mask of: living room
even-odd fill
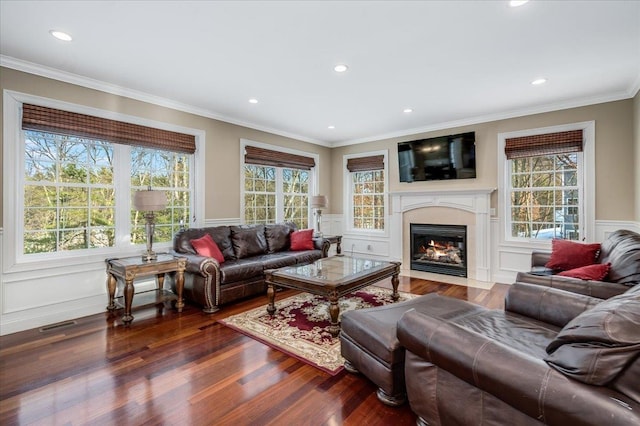
[[[585,136],[584,215],[583,231],[587,242],[600,242],[619,228],[640,232],[640,72],[637,2],[594,2],[593,9],[579,3],[586,11],[582,20],[607,29],[597,36],[583,29],[580,36],[598,43],[596,56],[613,49],[619,60],[612,66],[623,70],[621,80],[591,88],[614,74],[606,64],[616,58],[592,56],[571,37],[560,41],[558,50],[570,58],[574,50],[579,65],[567,65],[560,80],[545,73],[549,81],[537,88],[528,84],[541,70],[520,76],[523,86],[509,86],[508,92],[520,93],[524,101],[496,107],[487,91],[454,88],[469,99],[482,98],[488,101],[483,107],[461,107],[457,114],[422,116],[416,98],[396,107],[401,123],[387,129],[380,114],[365,122],[350,114],[358,108],[329,104],[337,113],[329,118],[288,92],[281,103],[292,102],[295,111],[287,110],[289,128],[266,120],[277,99],[260,95],[260,85],[275,85],[277,91],[287,87],[286,81],[270,82],[242,67],[235,71],[248,82],[246,91],[232,96],[220,90],[212,98],[224,98],[229,105],[223,109],[188,103],[166,79],[155,93],[131,80],[126,72],[82,74],[77,48],[87,48],[81,38],[66,44],[50,37],[48,30],[65,23],[49,22],[32,25],[45,33],[36,35],[15,23],[29,16],[30,7],[43,8],[37,16],[60,16],[66,9],[31,1],[22,6],[3,1],[0,83],[3,93],[1,251],[0,334],[8,335],[104,312],[107,298],[105,258],[140,254],[145,244],[121,246],[111,252],[85,253],[79,256],[31,257],[23,255],[21,207],[16,206],[18,182],[22,182],[19,143],[21,106],[27,103],[181,132],[195,137],[192,219],[187,225],[194,228],[245,223],[245,200],[243,190],[246,146],[252,146],[314,158],[311,195],[324,194],[329,202],[322,212],[321,228],[326,235],[342,235],[343,254],[402,262],[402,279],[435,277],[410,270],[408,224],[428,216],[431,223],[465,224],[469,234],[469,269],[467,279],[439,275],[439,281],[481,289],[494,283],[512,284],[518,272],[530,270],[532,250],[551,248],[551,240],[522,240],[509,235],[504,145],[507,139],[539,133],[560,132],[580,128]],[[417,182],[400,182],[398,143],[475,132],[476,178]],[[385,194],[384,228],[373,232],[354,229],[347,160],[374,155],[384,156]],[[350,91],[366,48],[360,45],[357,58],[336,57],[350,66],[341,76],[333,68],[338,62],[323,64],[334,93],[361,94],[366,104],[378,89],[382,98],[388,88],[401,90],[401,82],[386,84],[389,75],[377,76],[380,86],[368,93]],[[527,23],[526,8],[536,14],[534,19],[550,19],[548,14],[569,12],[533,2],[512,10],[503,2],[490,2],[501,19],[510,14],[520,21],[506,25],[505,33]],[[345,18],[368,12],[373,23],[388,11],[393,19],[410,19],[396,9],[355,2],[344,7]],[[170,43],[165,58],[149,57],[148,62],[134,63],[151,75],[180,50]],[[27,36],[55,57],[35,57],[29,47],[18,47],[14,40]],[[283,30],[282,50],[267,50],[275,56],[273,68],[291,57]],[[85,5],[76,10],[80,14],[119,13],[114,5],[104,10]],[[319,18],[336,12],[314,3],[301,22],[322,11]],[[571,77],[587,79],[572,92],[553,98],[552,93],[574,85]],[[220,5],[216,25],[228,11],[230,16],[241,12],[240,6]],[[474,63],[481,55],[468,48],[455,62]],[[314,128],[294,121],[306,110],[306,115],[319,117]],[[296,78],[290,76],[291,92],[304,92]],[[249,48],[256,37],[243,38],[238,51]],[[158,241],[154,246],[159,251],[169,249],[171,241]],[[392,57],[393,45],[385,45],[378,55]],[[418,98],[431,97],[432,88],[417,90]],[[314,227],[315,217],[310,209],[307,220],[309,227]],[[602,70],[583,64],[602,61]],[[264,56],[255,47],[246,55]],[[252,18],[265,6],[246,4],[255,7]],[[304,28],[294,27],[297,36],[305,35]],[[542,60],[546,56],[535,56],[533,46],[529,56]],[[223,87],[219,75],[209,77]],[[182,75],[189,76],[189,67],[183,67]],[[246,102],[254,95],[258,104]],[[316,62],[312,77],[318,79]]]

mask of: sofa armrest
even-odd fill
[[[542,359],[538,359],[457,325],[410,310],[398,322],[397,334],[399,341],[407,350],[464,381],[498,398],[525,414],[546,424],[638,424],[640,404],[609,388],[589,385],[570,379],[547,365]],[[411,364],[405,364],[406,374],[411,374]]]
[[[313,240],[314,244],[314,248],[322,251],[322,257],[324,258],[328,256],[329,249],[331,244],[330,241],[324,238],[320,237],[314,237]]]
[[[531,254],[531,265],[532,269],[537,268],[545,268],[546,263],[550,260],[551,256],[551,252],[538,250],[533,250]]]
[[[553,324],[560,327],[564,327],[569,321],[581,313],[601,302],[601,299],[587,296],[553,288],[523,283],[515,282],[509,289],[505,298],[505,310],[529,317],[543,322]]]
[[[183,253],[173,252],[174,255],[186,258],[187,259],[185,272],[198,274],[205,276],[210,275],[215,276],[219,273],[220,265],[214,258],[202,256],[197,254]]]
[[[629,287],[622,284],[601,281],[583,280],[581,279],[556,275],[540,275],[532,273],[523,272],[519,272],[516,277],[516,282],[520,282],[539,285],[540,286],[550,287],[575,293],[603,299],[607,299],[614,296],[625,292]]]

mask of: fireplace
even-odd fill
[[[467,277],[467,253],[466,240],[467,226],[461,225],[412,224],[410,225],[411,245],[411,269],[415,270],[449,275],[463,277]]]

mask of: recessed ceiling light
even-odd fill
[[[411,108],[406,108],[402,111],[405,113],[409,113],[413,112],[413,109]]]
[[[335,126],[334,125],[330,125],[329,124],[328,129],[335,129]]]
[[[512,7],[518,7],[523,5],[527,3],[530,0],[512,0],[508,3]]]
[[[547,79],[545,78],[539,78],[534,80],[530,83],[533,85],[539,85],[543,84],[547,82]]]
[[[72,41],[72,37],[68,34],[64,32],[56,30],[51,30],[49,31],[52,36],[60,40],[65,41]]]
[[[340,73],[346,72],[348,68],[348,66],[344,64],[339,64],[334,67],[334,71]]]
[[[257,104],[258,102],[259,101],[255,98],[250,98],[248,102],[252,104]]]

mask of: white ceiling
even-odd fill
[[[632,97],[640,87],[640,1],[532,1],[519,8],[510,8],[507,1],[280,1],[227,2],[217,1],[0,1],[0,64],[152,101],[195,113],[328,146],[336,146],[496,119]],[[49,35],[51,29],[63,30],[75,37],[72,42],[62,42]],[[350,69],[341,75],[332,70],[336,63],[347,63]],[[547,77],[548,83],[536,87],[529,83],[537,77]],[[414,108],[411,114],[402,113],[406,107]],[[247,102],[254,96],[259,104]]]

